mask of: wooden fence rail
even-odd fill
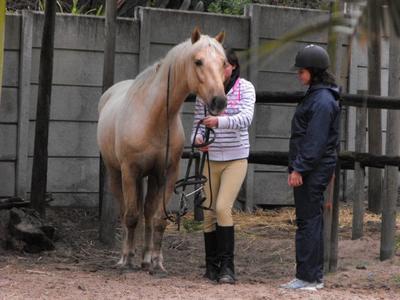
[[[400,168],[400,157],[394,156],[375,155],[367,153],[360,153],[354,152],[346,151],[340,153],[339,158],[341,165],[341,169],[354,170],[355,162],[359,162],[361,167],[385,168],[385,166],[396,166]],[[288,152],[282,151],[251,151],[248,159],[248,163],[269,165],[284,166],[288,166]],[[184,151],[181,158],[189,158],[190,151]],[[199,158],[200,153],[195,153],[195,157]]]
[[[393,109],[400,110],[400,98],[383,96],[364,95],[354,94],[341,94],[341,104],[344,106],[365,107],[369,108],[388,109]],[[260,104],[279,103],[283,104],[294,103],[298,103],[303,96],[304,96],[304,92],[270,92],[260,91],[256,93],[256,103]],[[191,102],[195,101],[195,97],[192,95],[187,98],[186,102]]]

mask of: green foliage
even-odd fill
[[[186,219],[186,218],[181,221],[183,221],[182,224],[184,228],[187,232],[194,232],[201,231],[202,229],[202,222],[196,221],[192,219]]]
[[[85,7],[85,5],[84,5],[80,7],[78,7],[78,1],[80,0],[72,0],[72,4],[70,13],[74,15],[82,14],[82,12]]]
[[[95,15],[98,16],[104,16],[105,12],[104,7],[103,5],[100,5],[95,12]]]
[[[305,8],[320,9],[329,9],[329,4],[330,0],[213,0],[208,6],[208,12],[227,14],[235,15],[239,15],[243,14],[243,11],[246,4],[254,3],[263,4],[282,6],[295,7]]]
[[[393,278],[394,283],[398,286],[400,286],[400,275],[395,275]]]
[[[78,0],[56,0],[57,8],[57,12],[62,13],[69,13],[75,15],[93,15],[100,16],[104,15],[104,5],[99,1],[92,5],[90,1],[85,2]],[[27,9],[31,9],[35,10],[44,11],[46,4],[46,0],[11,0],[7,3],[10,11],[16,10]]]
[[[330,0],[257,0],[251,2],[256,3],[282,6],[297,7],[305,8],[320,9],[329,9],[329,4]]]
[[[38,5],[39,12],[40,11],[44,11],[45,9],[45,0],[39,0]]]
[[[208,7],[209,12],[226,14],[235,15],[239,15],[243,14],[244,9],[245,5],[250,3],[253,1],[249,0],[216,0],[211,3]]]

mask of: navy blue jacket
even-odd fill
[[[320,84],[311,86],[297,107],[292,121],[290,142],[289,147],[289,172],[294,170],[303,174],[313,170],[321,163],[335,163],[337,159],[337,155],[336,151],[339,140],[339,120],[340,110],[338,102],[339,96],[339,89],[335,86],[331,86]]]

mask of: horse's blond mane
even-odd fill
[[[145,85],[146,82],[152,80],[155,76],[160,68],[160,67],[162,64],[162,60],[160,60],[151,65],[148,67],[135,78],[132,84],[131,88],[138,89],[144,85]]]
[[[100,112],[112,94],[112,92],[118,85],[120,89],[123,84],[131,91],[137,92],[143,87],[148,86],[160,72],[166,73],[171,66],[173,66],[172,78],[173,78],[179,74],[183,74],[187,60],[187,57],[192,55],[193,52],[198,51],[204,47],[210,46],[210,56],[215,52],[220,55],[224,56],[224,50],[221,44],[215,39],[207,35],[201,35],[200,39],[193,44],[190,39],[187,40],[177,45],[170,50],[165,57],[148,67],[143,71],[133,80],[128,80],[132,82],[130,86],[126,86],[127,81],[117,83],[103,94],[100,100],[98,108],[99,112]]]
[[[187,57],[189,55],[194,51],[196,51],[207,45],[210,45],[212,49],[221,55],[225,55],[224,50],[221,44],[213,38],[206,35],[202,35],[200,39],[196,43],[192,44],[191,40],[189,39],[177,45],[170,50],[164,58],[159,61],[148,67],[136,77],[130,89],[139,89],[143,86],[149,81],[153,80],[156,75],[161,68],[171,66],[173,63],[178,61],[178,57],[182,61],[184,61],[183,57]],[[180,74],[185,64],[177,64],[176,66],[175,73]]]

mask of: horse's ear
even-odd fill
[[[196,43],[200,38],[201,34],[199,27],[196,26],[193,31],[191,36],[191,40],[192,44]]]
[[[220,33],[215,36],[215,38],[218,42],[222,44],[225,38],[225,31],[221,31]]]

